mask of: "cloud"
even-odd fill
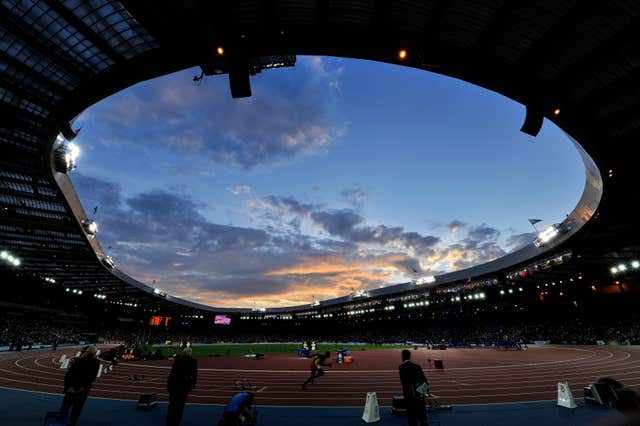
[[[330,88],[338,92],[341,92],[341,79],[344,72],[344,66],[331,67],[327,62],[327,60],[317,56],[313,56],[306,61],[306,62],[317,78],[321,79]]]
[[[516,250],[521,248],[533,242],[533,240],[537,237],[536,233],[532,232],[527,233],[513,234],[508,237],[506,241],[506,246],[511,248],[512,250]]]
[[[242,194],[251,195],[253,189],[251,186],[247,185],[237,185],[239,186],[230,187],[226,188],[229,192],[235,195],[240,195]]]
[[[338,297],[348,293],[354,288],[376,288],[382,285],[406,281],[420,274],[434,274],[464,268],[491,260],[506,253],[496,241],[501,232],[484,224],[476,227],[465,225],[466,233],[457,241],[448,244],[434,236],[406,230],[398,226],[368,224],[364,216],[353,209],[326,209],[322,204],[306,203],[290,196],[271,196],[254,199],[256,209],[274,215],[271,225],[256,227],[243,227],[212,223],[200,213],[202,206],[181,194],[155,189],[126,197],[119,186],[107,181],[75,173],[74,184],[85,205],[99,205],[100,241],[124,271],[147,283],[156,280],[158,285],[174,295],[214,306],[283,306],[309,303],[314,296],[319,299]],[[324,234],[306,235],[301,233],[305,222],[323,230]],[[523,235],[511,235],[507,242],[515,244]]]
[[[268,167],[324,152],[332,142],[340,138],[346,130],[346,122],[339,122],[331,116],[331,96],[326,95],[326,81],[335,77],[335,73],[318,74],[315,68],[302,66],[299,72],[309,74],[307,78],[285,79],[284,75],[276,74],[262,75],[252,78],[254,96],[244,99],[233,99],[229,96],[227,78],[209,77],[199,86],[192,86],[191,79],[194,70],[187,70],[146,82],[93,107],[90,112],[80,117],[78,123],[91,119],[92,133],[110,135],[109,144],[133,144],[153,150],[179,151],[194,158],[245,170]]]
[[[483,224],[479,226],[470,228],[468,232],[469,239],[470,238],[477,240],[497,239],[500,235],[500,231],[494,228],[487,226]]]
[[[353,187],[355,188],[345,189],[340,192],[340,198],[345,202],[349,204],[353,207],[357,209],[361,209],[363,205],[367,198],[367,195],[363,189],[359,187]]]
[[[391,227],[384,225],[378,225],[374,226],[363,224],[364,218],[354,210],[348,209],[328,210],[311,213],[312,220],[331,235],[356,243],[368,243],[386,245],[396,248],[403,248],[411,251],[413,255],[424,255],[431,252],[434,246],[440,241],[439,237],[420,234],[416,232],[406,232],[403,227]]]
[[[302,203],[292,197],[272,196],[265,197],[259,200],[261,207],[283,213],[290,213],[305,216],[311,213],[316,208],[311,204]]]
[[[467,225],[466,223],[458,220],[453,220],[446,226],[450,229],[451,233],[456,233]]]

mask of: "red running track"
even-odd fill
[[[582,387],[604,376],[612,377],[632,387],[640,388],[640,347],[634,346],[601,347],[587,346],[549,346],[545,347],[532,347],[527,351],[498,351],[487,349],[451,349],[444,351],[429,351],[423,348],[412,352],[413,360],[424,367],[433,392],[439,399],[440,403],[453,405],[548,400],[556,399],[557,382],[567,380],[576,397],[582,396]],[[381,405],[391,405],[391,396],[401,394],[397,369],[400,359],[400,350],[352,352],[356,362],[326,368],[326,375],[320,378],[306,392],[300,388],[308,373],[309,360],[287,355],[268,355],[262,360],[240,357],[215,357],[199,358],[198,384],[189,397],[189,403],[225,404],[238,389],[237,381],[249,381],[257,395],[258,405],[295,406],[362,406],[367,392],[376,391]],[[56,362],[62,353],[73,354],[76,350],[42,350],[0,355],[0,387],[54,393],[61,393],[64,373]],[[92,396],[136,400],[141,393],[156,392],[161,400],[167,400],[165,385],[171,361],[147,361],[143,362],[121,362],[112,372],[97,379],[92,389]],[[445,370],[428,369],[428,358],[444,360]],[[144,375],[144,381],[130,381],[132,374]]]

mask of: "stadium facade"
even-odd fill
[[[457,3],[441,1],[370,2],[350,1],[241,1],[213,2],[192,0],[179,2],[94,0],[87,2],[69,0],[17,1],[0,3],[0,249],[11,262],[0,262],[1,280],[28,279],[59,286],[69,292],[135,310],[192,315],[230,313],[245,318],[329,317],[411,309],[434,300],[457,304],[492,297],[526,284],[543,284],[568,279],[604,285],[614,280],[610,269],[621,264],[633,270],[640,256],[640,234],[633,206],[639,202],[635,186],[633,144],[640,135],[640,69],[639,4],[635,2],[551,2],[540,8],[525,2],[504,3],[481,0]],[[585,186],[581,199],[572,212],[533,243],[492,262],[456,272],[301,306],[259,309],[211,307],[183,300],[140,282],[124,273],[101,249],[94,224],[82,206],[67,173],[74,166],[68,143],[76,137],[72,119],[92,104],[135,83],[198,65],[205,75],[228,74],[232,96],[250,95],[250,76],[263,69],[294,65],[296,54],[343,56],[400,64],[458,78],[502,94],[526,106],[522,130],[535,136],[544,117],[554,122],[574,140],[585,166]]]

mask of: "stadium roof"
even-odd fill
[[[529,131],[533,132],[544,115],[580,143],[588,155],[583,155],[587,177],[583,199],[563,224],[569,231],[551,244],[538,249],[533,245],[498,261],[438,278],[437,282],[452,282],[510,269],[546,252],[571,249],[580,261],[573,267],[603,275],[612,263],[638,256],[640,237],[634,206],[638,204],[634,149],[640,134],[640,3],[633,1],[586,2],[572,1],[511,2],[487,0],[379,1],[211,1],[8,0],[0,2],[0,247],[21,259],[19,273],[54,278],[68,287],[109,294],[148,305],[205,307],[157,292],[107,264],[98,242],[86,234],[81,222],[88,219],[66,174],[56,172],[51,152],[59,132],[71,139],[75,135],[69,122],[88,106],[137,82],[193,66],[201,66],[207,74],[234,72],[244,62],[263,64],[261,58],[285,58],[290,62],[295,54],[342,56],[397,63],[456,77],[503,94],[527,106]],[[378,291],[385,293],[410,289],[409,284]],[[219,46],[224,47],[225,55],[216,55]],[[0,269],[11,270],[11,266],[0,263]]]

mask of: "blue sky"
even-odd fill
[[[577,203],[584,184],[584,172],[577,152],[562,131],[547,121],[537,139],[519,132],[525,108],[497,94],[455,79],[393,65],[337,58],[299,57],[295,68],[266,71],[252,78],[253,97],[231,100],[226,76],[206,78],[199,87],[190,81],[200,70],[192,69],[136,85],[91,107],[77,119],[82,156],[72,179],[88,213],[98,206],[99,240],[122,269],[141,280],[161,287],[173,294],[217,306],[283,306],[343,295],[355,288],[370,288],[409,280],[419,275],[452,271],[494,259],[534,239],[527,218],[543,218],[547,224],[561,221]]]

